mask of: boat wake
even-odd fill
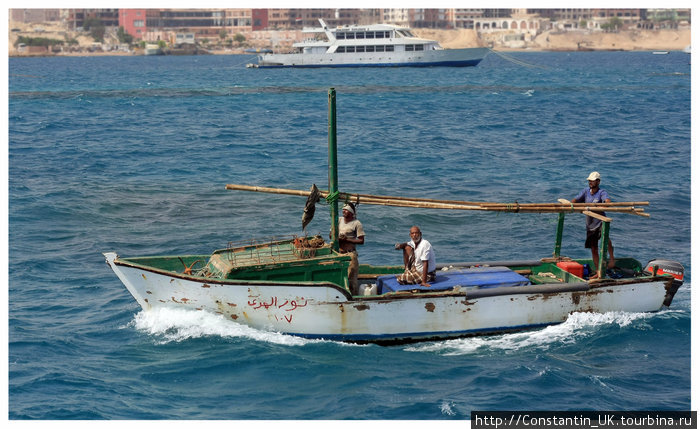
[[[486,337],[471,337],[432,343],[421,344],[407,347],[406,351],[439,353],[445,355],[459,355],[480,354],[496,350],[515,351],[530,348],[537,348],[546,349],[550,347],[565,344],[573,344],[581,340],[595,335],[603,327],[617,326],[622,328],[638,322],[665,315],[665,314],[679,312],[679,310],[666,310],[656,313],[633,313],[619,312],[597,313],[575,313],[569,316],[565,322],[537,330]]]
[[[203,337],[244,338],[277,344],[293,346],[299,346],[324,341],[322,340],[311,340],[275,332],[262,331],[228,320],[223,316],[201,311],[192,311],[180,309],[160,308],[147,311],[140,311],[128,325],[148,334],[157,337],[160,343],[179,342]]]
[[[574,313],[563,323],[538,330],[495,336],[465,338],[413,345],[405,347],[405,351],[438,353],[444,355],[460,355],[479,354],[496,350],[509,352],[530,348],[546,349],[553,345],[572,344],[596,334],[597,328],[611,326],[625,327],[634,323],[656,317],[674,316],[669,313],[682,313],[682,310],[667,310],[657,313],[627,313],[621,312],[597,313]],[[328,340],[308,339],[276,332],[260,330],[228,320],[224,316],[202,311],[193,311],[181,309],[159,308],[146,311],[140,311],[128,325],[156,338],[160,344],[183,341],[205,337],[239,338],[290,346],[300,346],[325,342],[343,345],[365,347],[361,345],[335,342]]]

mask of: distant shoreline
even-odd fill
[[[415,29],[415,33],[420,37],[436,40],[446,49],[452,49],[476,47],[491,47],[494,51],[511,52],[568,52],[591,51],[682,51],[691,46],[691,30],[685,28],[672,30],[643,30],[635,29],[609,33],[600,31],[558,31],[550,30],[522,40],[514,40],[504,41],[507,32],[495,33],[478,33],[474,30],[460,29],[443,30],[427,29]],[[142,56],[138,51],[104,51],[89,52],[85,51],[75,52],[18,52],[10,42],[8,52],[8,57],[99,56]],[[234,48],[224,48],[218,49],[204,48],[210,55],[256,55],[244,52],[248,45]],[[258,44],[270,43],[258,40]],[[277,46],[273,50],[281,48]],[[86,44],[83,48],[88,49]]]
[[[671,52],[683,52],[683,49],[637,49],[631,50],[610,48],[594,49],[536,49],[528,48],[522,49],[501,47],[499,48],[491,48],[496,52],[518,53],[519,52],[525,53],[530,52],[572,53],[579,52],[656,52],[660,51]],[[14,58],[29,58],[52,57],[139,57],[147,55],[134,53],[116,52],[100,52],[96,53],[82,52],[74,53],[31,53],[11,54],[7,57]],[[208,54],[192,55],[156,55],[159,56],[190,56],[213,55],[221,56],[232,55],[250,56],[252,60],[259,54],[252,54],[241,51],[233,52],[212,51]]]

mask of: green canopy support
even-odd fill
[[[338,194],[337,158],[336,111],[336,93],[334,88],[330,88],[328,92],[328,181],[329,194],[327,198],[330,204],[331,224],[331,244],[333,250],[339,251],[339,229]]]
[[[603,221],[601,227],[601,242],[600,247],[599,256],[598,279],[604,279],[607,267],[607,256],[609,240],[610,221]]]
[[[556,258],[560,257],[561,253],[562,240],[563,234],[565,215],[562,211],[559,215],[556,236],[555,247],[553,256]]]

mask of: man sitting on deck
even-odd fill
[[[436,268],[435,255],[434,251],[430,243],[426,240],[422,239],[422,234],[418,226],[413,226],[410,230],[410,234],[411,240],[405,243],[397,243],[394,248],[403,250],[404,267],[405,269],[404,273],[397,277],[398,284],[419,284],[425,287],[430,287],[428,281],[432,282],[435,281],[435,272]]]

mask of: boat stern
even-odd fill
[[[661,275],[669,278],[666,288],[666,296],[664,300],[664,305],[670,307],[672,301],[676,293],[684,281],[684,268],[682,264],[676,261],[672,261],[663,259],[655,259],[648,262],[644,270],[645,273],[654,276]]]

